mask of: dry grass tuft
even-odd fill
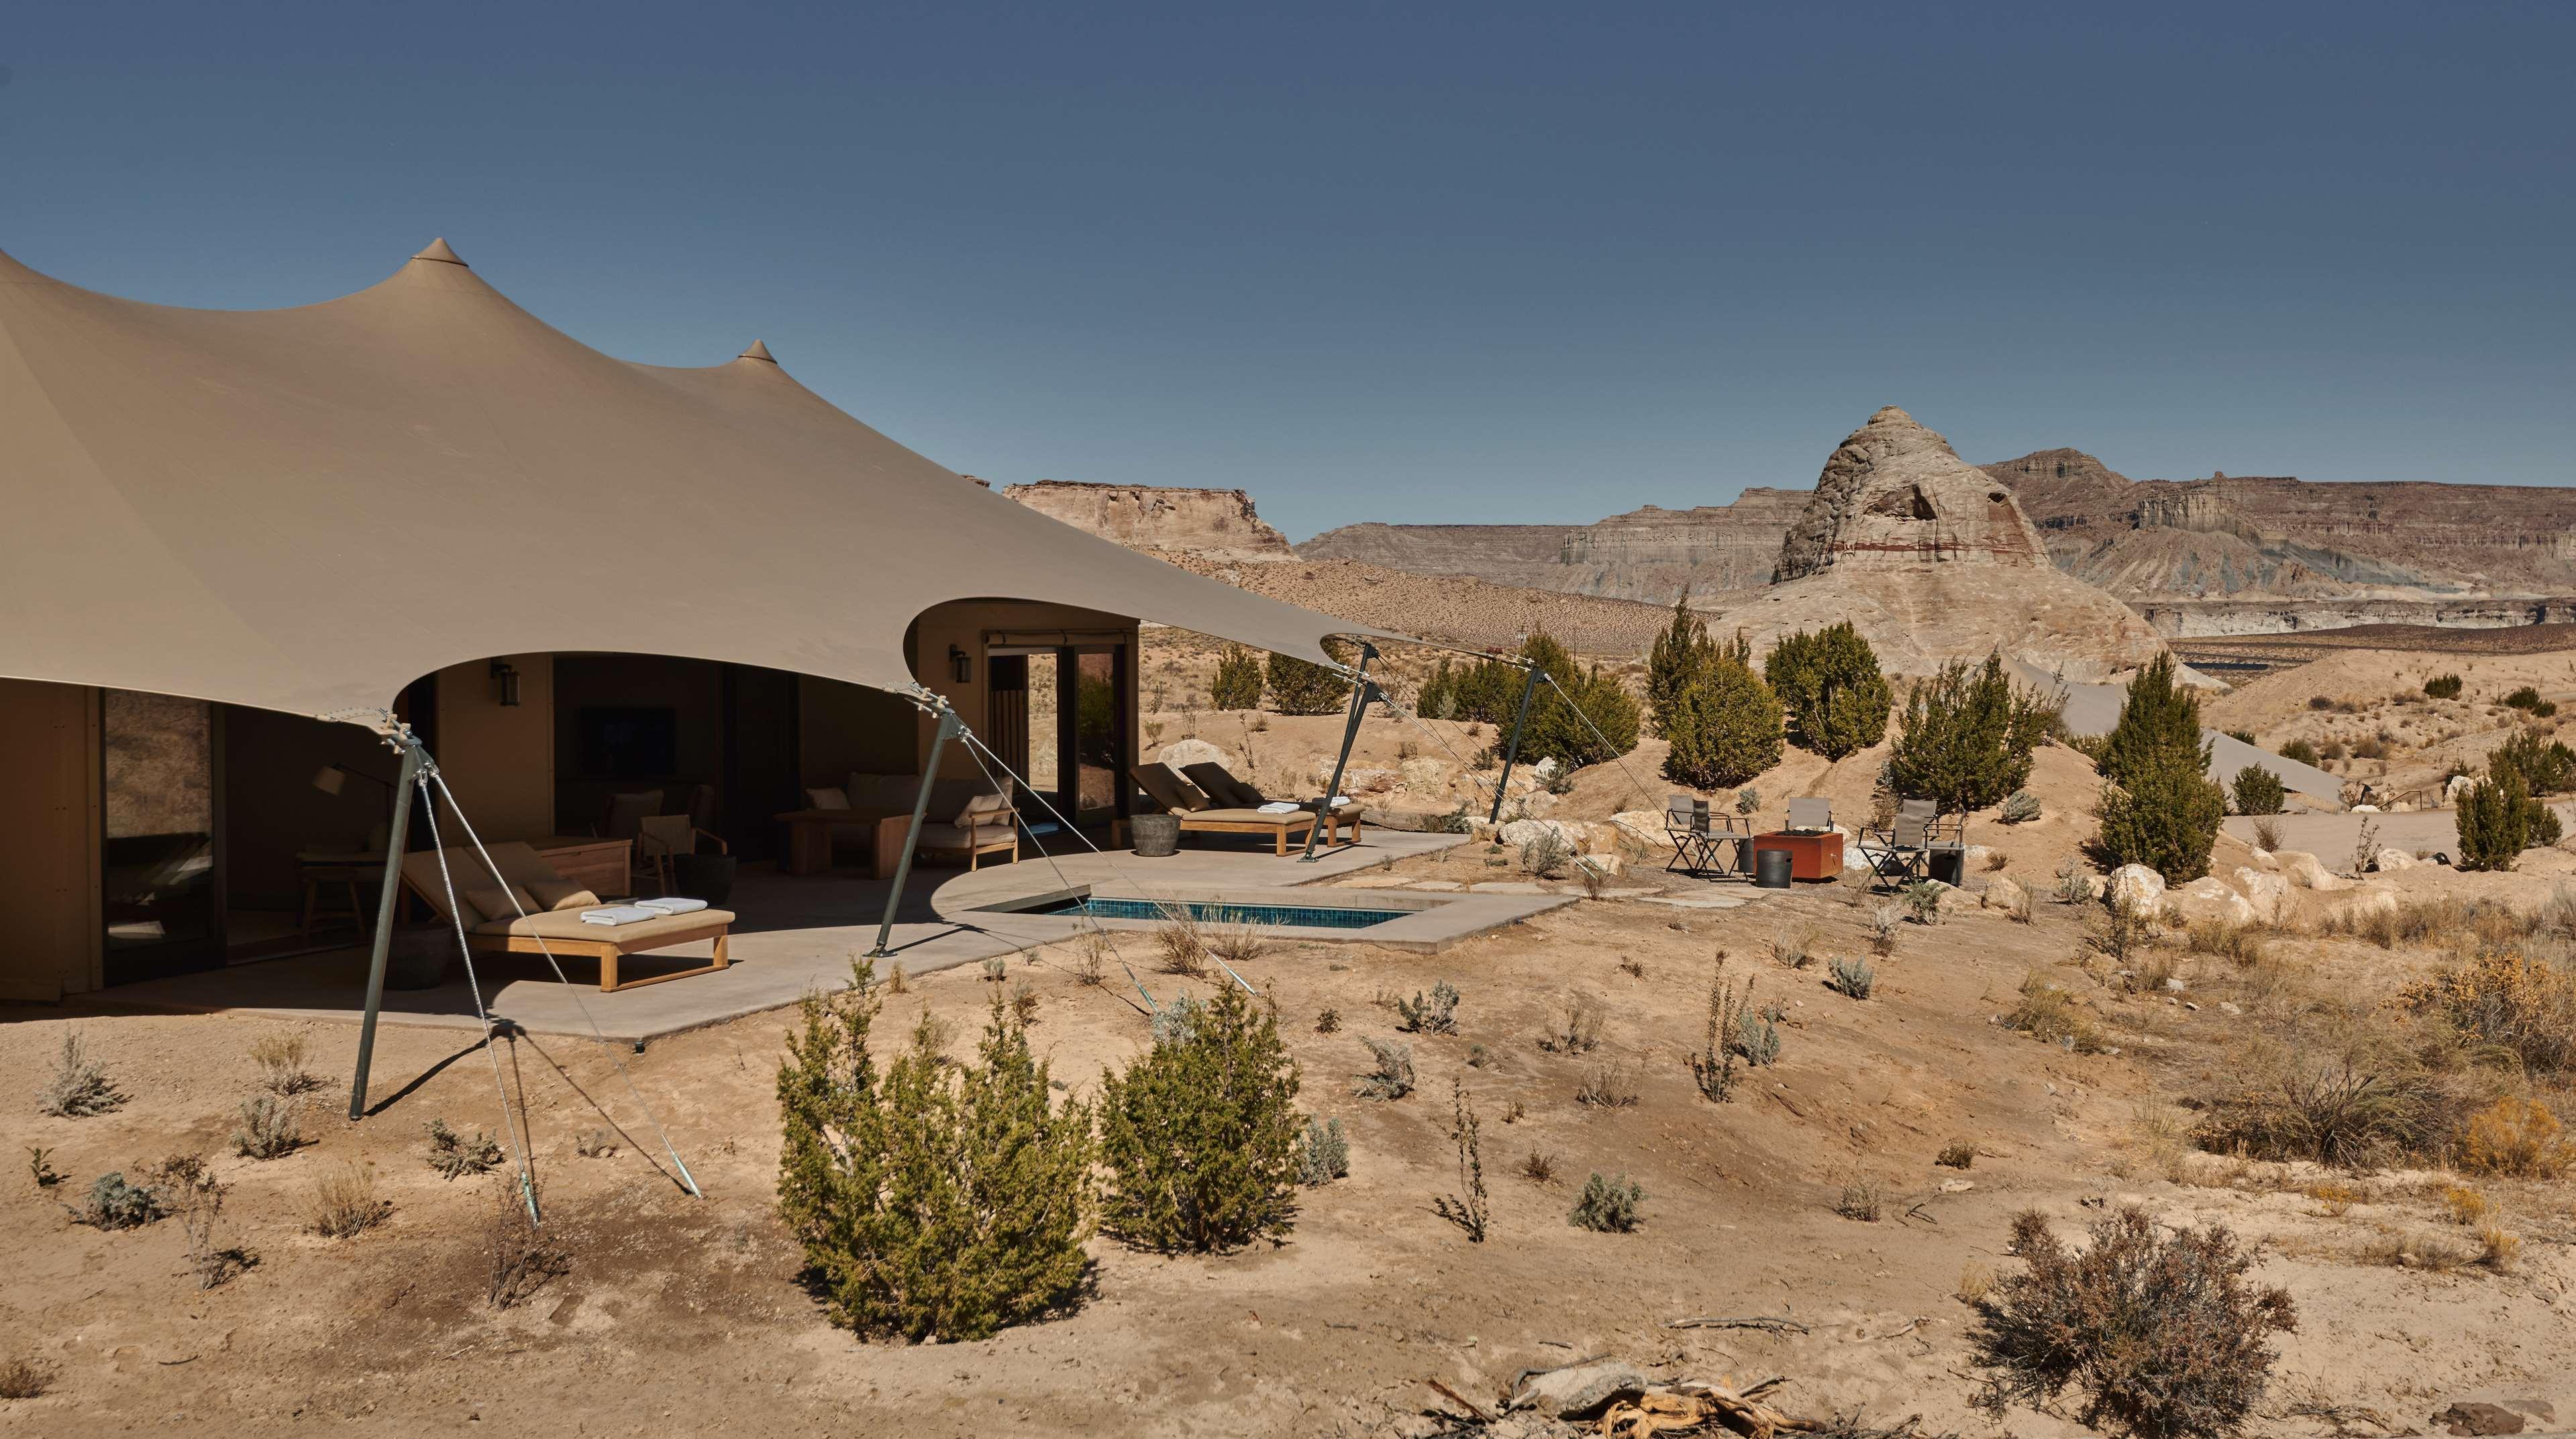
[[[1974,1306],[1986,1299],[1992,1292],[1997,1281],[1995,1272],[1986,1265],[1972,1261],[1964,1266],[1954,1292],[1961,1302]]]
[[[364,1165],[347,1161],[317,1176],[307,1190],[302,1213],[307,1228],[327,1238],[349,1238],[383,1222],[391,1212],[391,1204],[376,1197],[374,1171]]]
[[[1534,1150],[1525,1157],[1520,1170],[1521,1176],[1530,1182],[1544,1186],[1553,1184],[1557,1177],[1557,1162],[1555,1156]]]
[[[1598,1045],[1606,1010],[1599,998],[1576,992],[1562,997],[1551,1005],[1548,1027],[1537,1041],[1541,1049],[1553,1053],[1588,1053]]]
[[[250,1047],[250,1056],[259,1069],[263,1086],[273,1094],[291,1097],[319,1088],[323,1082],[305,1070],[309,1044],[302,1034],[277,1034],[262,1037]]]
[[[2492,1202],[2481,1192],[2473,1188],[2456,1184],[2444,1186],[2440,1198],[2446,1215],[2453,1223],[2465,1226],[2481,1225],[2493,1210]]]
[[[53,1376],[50,1369],[25,1359],[14,1359],[0,1365],[0,1400],[17,1401],[41,1397],[50,1389]]]

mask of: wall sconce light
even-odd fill
[[[504,707],[517,707],[521,704],[520,675],[516,668],[505,661],[493,660],[490,666],[490,674],[495,683],[496,695],[499,704]]]
[[[948,653],[955,682],[961,685],[972,683],[972,657],[956,644],[949,645]]]

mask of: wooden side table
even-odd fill
[[[1782,831],[1755,835],[1750,845],[1755,854],[1768,850],[1782,850],[1791,856],[1791,879],[1796,880],[1828,880],[1840,878],[1843,867],[1843,835],[1837,831],[1809,832]]]

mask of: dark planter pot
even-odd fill
[[[392,931],[384,986],[390,990],[425,990],[441,986],[457,951],[454,930],[440,925],[399,926]]]
[[[1177,817],[1165,815],[1135,816],[1130,822],[1135,854],[1141,857],[1168,857],[1176,854],[1181,825]]]
[[[712,907],[724,907],[729,900],[737,874],[737,861],[731,855],[673,855],[673,885],[679,895],[704,901]]]
[[[1766,849],[1755,852],[1755,883],[1757,888],[1786,890],[1791,887],[1793,856],[1786,850]]]

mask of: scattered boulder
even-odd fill
[[[1987,880],[1981,901],[1985,906],[2009,913],[2031,902],[2027,891],[2015,880],[2003,875],[1994,875]]]
[[[1515,849],[1535,841],[1544,835],[1552,835],[1566,847],[1569,853],[1583,853],[1584,835],[1581,828],[1561,821],[1542,819],[1519,819],[1503,824],[1496,836],[1502,844]]]
[[[2502,1436],[2522,1433],[2526,1423],[2524,1415],[2504,1406],[2484,1401],[2465,1401],[2452,1404],[2432,1417],[2432,1422],[2443,1427],[2449,1434],[2457,1436]]]
[[[1646,1391],[1649,1381],[1641,1371],[1622,1361],[1604,1360],[1526,1375],[1507,1402],[1507,1409],[1533,1409],[1560,1420],[1580,1420],[1597,1414],[1615,1399],[1639,1395]]]
[[[1444,786],[1446,767],[1441,760],[1423,755],[1401,761],[1400,770],[1405,787],[1416,789],[1438,789]]]
[[[2398,897],[2393,889],[2383,884],[2371,883],[2357,888],[2345,887],[2351,891],[2327,903],[2322,910],[2322,916],[2331,921],[2355,922],[2379,914],[2393,914],[2399,907]]]
[[[1157,755],[1158,760],[1176,773],[1183,772],[1187,765],[1202,763],[1224,764],[1227,756],[1217,745],[1195,737],[1182,739],[1163,747]]]
[[[2338,891],[2349,888],[2352,882],[2328,871],[2315,855],[2305,852],[2283,851],[2274,855],[2282,873],[2292,885],[2322,892]]]
[[[2185,923],[2219,922],[2233,924],[2251,923],[2258,917],[2255,908],[2245,897],[2214,876],[2205,876],[2167,892],[2163,897],[2163,907],[2168,914]]]
[[[2280,873],[2257,870],[2249,867],[2239,867],[2234,873],[2234,877],[2258,921],[2268,923],[2279,922],[2288,911],[2288,882]]]
[[[1967,845],[1963,853],[1963,875],[1968,874],[1983,873],[1989,859],[1995,852],[1992,847],[1980,844]]]
[[[1636,841],[1650,845],[1666,843],[1665,814],[1655,811],[1631,810],[1615,813],[1607,823]]]
[[[2421,863],[2411,854],[2402,850],[2384,847],[2377,851],[2372,860],[2372,869],[2381,873],[2412,868]]]
[[[2142,913],[2150,913],[2156,908],[2165,890],[2165,881],[2157,871],[2145,865],[2129,864],[2117,868],[2108,878],[2108,896],[2111,902]]]

